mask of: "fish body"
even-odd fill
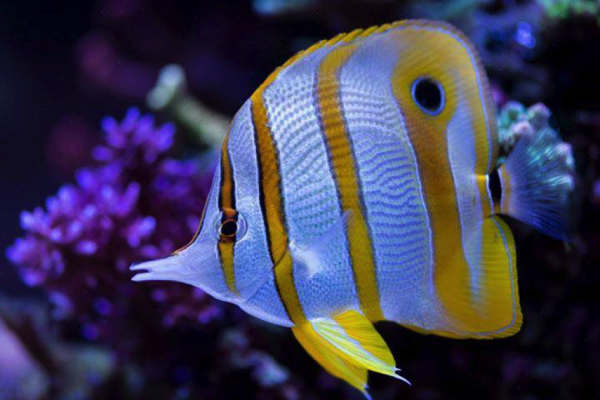
[[[489,93],[487,78],[474,48],[460,32],[443,22],[405,21],[353,32],[317,44],[295,56],[269,76],[236,115],[224,143],[199,232],[191,243],[168,258],[134,266],[136,280],[175,280],[200,287],[216,298],[237,304],[248,313],[267,321],[291,328],[302,345],[325,369],[366,393],[367,369],[400,378],[388,348],[371,323],[388,319],[416,331],[457,338],[492,338],[513,335],[521,327],[514,238],[499,215],[511,215],[557,238],[565,239],[566,206],[572,183],[570,154],[551,130],[521,139],[505,163],[499,166],[495,112]]]

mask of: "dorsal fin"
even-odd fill
[[[475,92],[478,96],[479,105],[485,114],[485,132],[477,132],[486,136],[484,140],[485,145],[480,144],[476,146],[478,152],[485,153],[480,156],[486,159],[485,165],[480,166],[487,174],[495,168],[498,150],[496,121],[489,87],[484,70],[476,50],[467,37],[460,31],[451,25],[442,21],[414,20],[403,20],[392,23],[376,26],[366,29],[357,29],[347,33],[342,33],[328,40],[319,41],[310,47],[294,55],[282,65],[274,70],[255,92],[252,97],[254,99],[259,96],[287,69],[305,61],[313,54],[320,50],[330,51],[342,45],[350,45],[359,47],[369,39],[386,35],[392,43],[420,40],[414,37],[425,37],[427,32],[435,32],[452,40],[443,46],[455,46],[464,50],[466,58],[461,61],[469,64],[467,68],[474,69],[476,77],[467,81],[455,81],[456,87],[464,87],[465,93]],[[431,50],[428,43],[422,44],[415,47],[414,54],[409,54],[410,58],[419,58],[423,64],[431,63],[431,57],[428,57],[427,51]],[[379,64],[379,58],[385,58],[386,51],[389,51],[389,46],[381,46],[373,55],[375,65]],[[446,57],[455,57],[457,53],[448,51]],[[436,54],[444,54],[444,48],[435,50]],[[443,59],[442,63],[451,64],[451,60]],[[379,71],[371,71],[373,75]],[[476,85],[475,89],[469,85]]]

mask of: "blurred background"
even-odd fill
[[[160,283],[141,285],[130,282],[129,263],[166,255],[187,242],[195,231],[214,168],[215,149],[235,112],[272,70],[298,51],[339,33],[409,18],[445,19],[463,30],[478,47],[491,80],[494,99],[500,111],[499,125],[507,144],[521,130],[552,126],[572,146],[578,180],[573,209],[573,239],[568,243],[552,240],[516,222],[508,221],[516,235],[523,323],[522,332],[511,338],[492,341],[458,341],[420,335],[389,323],[377,325],[412,387],[376,374],[369,379],[374,399],[561,399],[600,398],[600,173],[600,3],[595,0],[394,1],[390,0],[234,0],[202,1],[116,0],[44,2],[0,1],[0,164],[2,188],[0,202],[0,326],[0,399],[274,399],[361,398],[361,394],[326,374],[296,343],[291,332],[248,317],[234,306],[217,302],[198,290],[183,285]]]

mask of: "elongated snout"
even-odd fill
[[[192,285],[201,289],[217,299],[227,301],[233,301],[232,294],[230,294],[224,280],[217,255],[211,246],[208,245],[204,246],[194,246],[181,252],[162,259],[144,262],[132,265],[129,269],[136,273],[131,280],[138,282],[149,281],[173,281]]]

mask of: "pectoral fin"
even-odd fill
[[[342,243],[345,239],[348,222],[351,218],[351,212],[347,211],[322,235],[309,241],[291,242],[290,249],[293,258],[297,264],[305,266],[308,277],[311,278],[321,273],[335,262],[336,257],[339,257],[339,251],[343,252]]]
[[[373,371],[392,376],[407,382],[407,380],[397,375],[394,358],[385,342],[366,317],[354,310],[350,310],[329,318],[323,318],[311,320],[307,323],[292,328],[296,337],[310,355],[324,367],[331,374],[344,380],[361,391],[366,395],[367,381],[367,370]]]

